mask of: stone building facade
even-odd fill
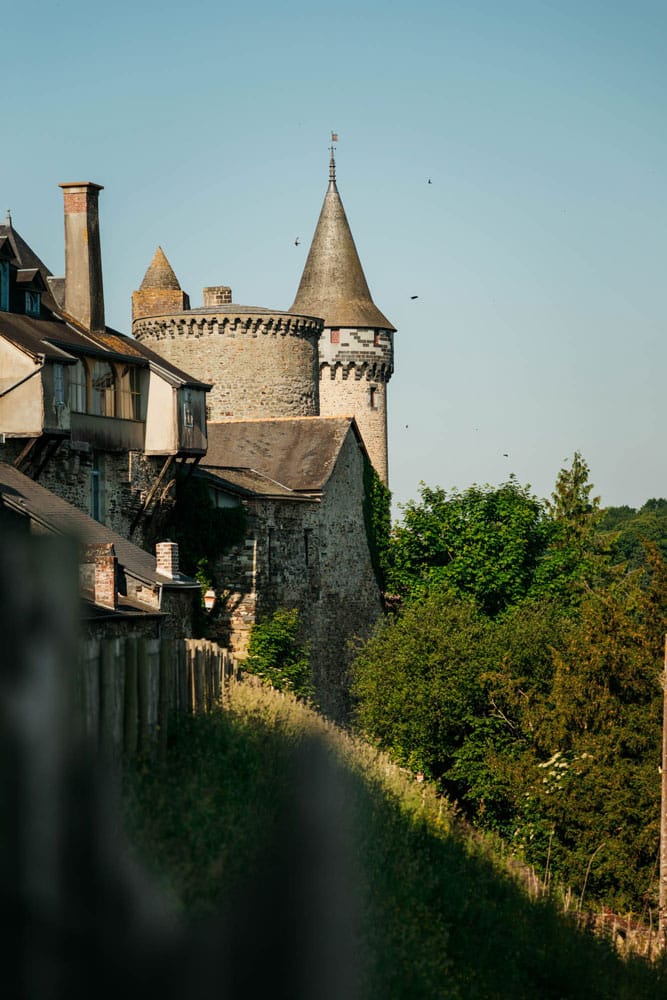
[[[319,704],[331,716],[345,719],[348,709],[346,672],[352,657],[351,642],[367,637],[382,613],[381,595],[372,565],[364,513],[364,465],[369,461],[354,418],[314,418],[256,421],[234,421],[209,425],[209,450],[202,464],[214,487],[226,491],[244,486],[248,525],[244,541],[221,557],[214,573],[223,586],[220,603],[211,623],[221,637],[243,656],[251,626],[281,607],[298,608],[304,637],[310,643],[313,678]],[[240,463],[252,465],[252,480]]]
[[[174,293],[171,266],[157,268],[155,257],[138,290],[132,294],[133,333],[139,342],[178,366],[194,372],[212,387],[208,399],[208,415],[211,420],[272,417],[289,415],[312,416],[319,412],[318,374],[318,342],[323,322],[317,318],[231,303],[231,290],[226,286],[203,289],[204,306],[196,308],[167,309],[162,297]],[[182,301],[189,303],[188,297],[181,291]]]
[[[280,607],[297,607],[305,636],[309,639],[317,695],[325,710],[337,716],[345,715],[347,673],[353,637],[367,635],[383,611],[379,587],[372,565],[364,515],[365,465],[370,461],[386,484],[388,476],[386,387],[393,371],[393,326],[373,302],[337,188],[332,147],[329,184],[294,304],[287,312],[234,304],[228,285],[203,289],[203,305],[193,309],[160,247],[132,299],[133,333],[139,343],[212,386],[208,400],[208,451],[197,472],[218,479],[217,493],[232,491],[248,511],[248,530],[242,543],[221,557],[215,570],[222,597],[211,623],[219,638],[243,655],[251,626]]]

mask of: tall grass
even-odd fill
[[[638,958],[621,959],[610,943],[585,929],[546,896],[534,899],[491,840],[470,834],[428,784],[417,782],[367,745],[327,723],[302,704],[259,685],[234,684],[226,710],[182,721],[164,762],[148,762],[127,777],[126,808],[133,841],[187,921],[208,934],[213,926],[220,935],[221,966],[237,990],[227,995],[254,996],[253,985],[269,981],[272,996],[386,1000],[527,998],[640,1000],[667,996],[665,971]]]

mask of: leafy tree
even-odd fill
[[[391,527],[391,494],[388,488],[383,482],[366,456],[364,462],[364,493],[363,512],[370,555],[377,582],[381,590],[385,590],[388,568],[388,555]]]
[[[594,486],[589,480],[589,467],[579,452],[575,452],[569,467],[563,467],[558,475],[554,491],[545,505],[552,527],[550,543],[535,575],[535,593],[548,593],[575,605],[586,588],[604,581],[609,571],[609,548],[599,530],[601,515],[599,497],[590,497]]]
[[[435,584],[447,583],[458,595],[473,597],[485,614],[495,616],[525,596],[531,588],[536,567],[549,541],[550,527],[541,502],[513,477],[498,488],[473,486],[462,492],[454,490],[449,493],[440,488],[420,487],[421,502],[409,501],[403,508],[403,522],[392,532],[390,586],[399,593],[409,597],[422,594]]]
[[[277,610],[264,621],[254,624],[251,631],[247,657],[243,665],[245,670],[260,677],[276,689],[289,692],[305,700],[312,698],[313,690],[309,661],[309,646],[301,640],[299,616],[296,609],[281,609]]]
[[[612,559],[616,562],[626,563],[630,569],[645,565],[645,542],[651,542],[657,545],[664,558],[667,558],[667,500],[663,498],[654,498],[646,501],[639,511],[627,506],[606,508],[602,513],[599,527],[609,540]]]
[[[393,619],[386,620],[361,650],[355,660],[353,689],[357,724],[401,763],[432,778],[443,779],[483,708],[480,679],[485,666],[483,637],[488,625],[471,600],[461,599],[447,586],[433,587],[422,602],[409,604]]]

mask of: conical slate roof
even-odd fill
[[[373,302],[335,180],[335,164],[332,151],[330,166],[330,181],[295,300],[288,312],[324,318],[326,327],[379,328],[394,331],[394,327]]]
[[[163,289],[182,290],[178,280],[161,247],[159,245],[141,283],[140,290],[155,289]]]

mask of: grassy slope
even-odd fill
[[[667,997],[665,977],[639,960],[623,962],[607,943],[581,931],[549,901],[531,901],[486,840],[469,836],[428,786],[416,783],[375,752],[332,727],[302,705],[266,689],[240,683],[234,687],[226,711],[185,721],[165,763],[147,766],[128,782],[127,807],[133,839],[193,927],[219,927],[235,996],[253,996],[264,990],[262,976],[270,966],[272,996],[312,996],[388,1000],[432,998],[629,999]],[[282,976],[288,984],[304,978],[313,988],[277,987]],[[311,973],[330,983],[330,992],[307,979]]]

